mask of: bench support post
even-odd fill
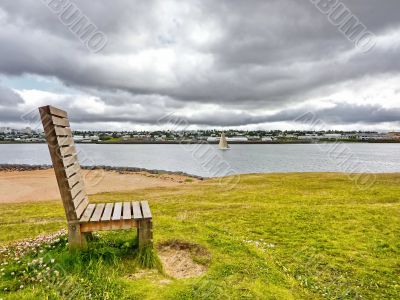
[[[141,249],[147,247],[153,247],[153,236],[152,223],[152,219],[144,219],[139,221],[138,222],[138,227],[137,232],[138,230],[138,235],[139,249]]]
[[[79,223],[78,225],[73,223],[68,225],[68,235],[69,249],[79,249],[86,248],[87,244],[86,234],[81,232]]]

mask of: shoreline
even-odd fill
[[[221,177],[207,177],[191,174],[181,171],[171,171],[154,169],[150,169],[135,167],[122,167],[101,165],[91,166],[82,166],[81,164],[80,168],[85,171],[101,170],[113,172],[116,172],[120,174],[139,173],[147,173],[153,175],[168,175],[179,176],[196,179],[196,180],[203,181],[208,179],[219,178]],[[349,172],[331,171],[277,171],[273,172],[261,172],[239,173],[238,175],[282,174],[313,174],[311,173],[320,174],[328,173],[331,174],[342,174],[346,175],[359,174],[400,174],[400,171],[392,172],[366,172],[362,173],[358,172],[353,173]],[[41,164],[36,165],[26,164],[0,164],[0,172],[24,172],[42,170],[48,170],[53,169],[53,165]]]
[[[113,171],[117,172],[121,174],[128,173],[136,173],[143,172],[151,174],[164,175],[173,175],[192,178],[202,181],[206,178],[201,176],[185,173],[186,172],[176,171],[159,170],[142,168],[134,167],[117,167],[101,165],[97,165],[95,166],[80,166],[82,170],[96,170]],[[53,169],[53,166],[44,164],[42,165],[17,164],[0,164],[0,172],[19,172],[41,170],[46,170]]]

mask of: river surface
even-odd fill
[[[348,143],[344,144],[302,144],[280,145],[260,144],[256,145],[246,144],[237,144],[231,145],[231,149],[226,151],[218,150],[216,145],[179,145],[159,144],[121,145],[77,144],[79,158],[81,165],[99,165],[131,167],[185,172],[191,174],[207,177],[235,174],[281,172],[320,172],[379,173],[400,172],[400,144],[389,144]],[[0,144],[0,164],[51,164],[47,144]]]

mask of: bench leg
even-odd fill
[[[68,236],[69,248],[72,249],[81,249],[86,247],[87,243],[86,234],[81,232],[80,229],[80,225],[78,224],[70,224],[68,227]]]
[[[138,235],[139,249],[141,249],[147,247],[153,247],[153,240],[152,223],[152,219],[143,219],[145,220],[140,220],[138,223]]]

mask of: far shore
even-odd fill
[[[334,143],[338,143],[377,144],[393,144],[400,143],[400,140],[370,140],[372,141],[364,140],[321,140],[317,141],[297,140],[289,140],[285,141],[230,141],[229,144],[238,144],[261,145],[269,145],[292,144],[315,144]],[[208,144],[215,145],[219,142],[195,141],[133,141],[129,140],[125,141],[121,140],[122,141],[111,141],[89,142],[74,142],[77,144],[85,144],[108,145],[112,144],[123,145],[139,145],[143,144],[156,145],[158,144],[163,145],[202,144]],[[12,141],[0,141],[0,144],[46,144],[46,142],[34,142]]]

